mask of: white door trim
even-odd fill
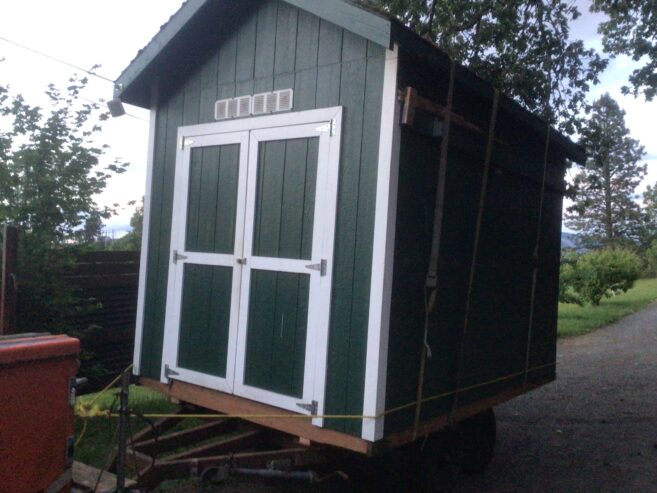
[[[177,252],[187,258],[182,258],[170,266],[168,280],[163,355],[162,362],[161,381],[167,383],[166,366],[177,372],[176,379],[226,392],[232,392],[234,379],[235,352],[239,311],[239,298],[242,267],[237,261],[243,250],[244,226],[244,208],[247,178],[249,131],[196,136],[192,141],[177,150],[170,252],[170,261],[173,262],[173,252]],[[224,378],[205,374],[178,366],[178,355],[184,266],[188,264],[215,265],[233,268],[231,299],[231,306],[227,350],[226,374]],[[186,225],[188,205],[189,177],[191,154],[194,148],[225,145],[240,144],[238,183],[236,206],[235,238],[232,254],[221,254],[192,252],[186,251]],[[178,142],[187,137],[183,126],[178,133]]]
[[[379,152],[372,264],[371,286],[367,346],[363,416],[379,416],[375,419],[363,419],[362,438],[373,442],[383,438],[386,389],[388,348],[394,255],[400,142],[400,105],[397,94],[397,82],[399,49],[396,44],[392,50],[387,50],[385,62]]]
[[[300,413],[305,411],[295,405],[302,399],[294,399],[261,389],[245,386],[237,376],[243,375],[245,339],[239,343],[243,348],[238,350],[238,336],[241,332],[234,326],[249,309],[238,302],[231,303],[231,316],[226,379],[176,367],[179,330],[180,302],[170,295],[180,289],[184,263],[222,264],[234,263],[233,297],[244,290],[248,292],[249,270],[254,268],[304,273],[311,275],[311,286],[317,298],[326,301],[309,304],[309,320],[317,320],[312,331],[308,329],[306,347],[306,371],[310,378],[304,378],[303,398],[318,401],[318,416],[324,413],[330,309],[338,181],[341,146],[342,106],[308,111],[180,127],[177,142],[185,144],[177,149],[170,256],[175,250],[187,257],[170,268],[167,289],[167,299],[161,381],[166,383],[165,364],[179,373],[175,378],[220,391],[231,392],[253,399]],[[275,140],[306,137],[318,136],[320,140],[318,162],[312,254],[312,260],[267,259],[245,256],[244,252],[252,250],[246,243],[245,227],[252,231],[253,214],[247,216],[246,188],[254,183],[256,166],[249,166],[249,161],[257,158],[257,140]],[[185,225],[191,148],[230,143],[236,138],[242,146],[240,150],[240,168],[235,250],[232,255],[192,252],[185,251]],[[321,263],[322,258],[327,261],[325,274],[306,268],[310,264]],[[315,426],[323,426],[322,418],[316,418],[312,421]],[[246,257],[246,264],[236,262]],[[242,362],[238,365],[238,355],[242,355]],[[280,397],[289,399],[282,403]],[[246,224],[249,216],[251,225]]]
[[[297,404],[316,401],[318,405],[317,415],[322,415],[324,407],[331,287],[340,149],[341,108],[334,108],[329,111],[324,110],[277,116],[271,120],[283,123],[282,127],[256,129],[251,132],[244,249],[246,261],[243,272],[234,392],[238,395],[297,412],[304,412]],[[310,278],[307,333],[303,391],[301,397],[290,397],[247,385],[244,380],[248,319],[251,269],[257,269],[308,274]],[[259,143],[265,141],[285,140],[318,136],[319,140],[312,250],[311,260],[304,260],[256,257],[251,255],[252,249]],[[326,260],[326,271],[323,276],[319,271],[308,269],[309,264],[319,264]],[[312,423],[321,427],[324,421],[320,418],[315,418]],[[325,119],[316,120],[319,115]]]

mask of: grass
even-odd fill
[[[581,306],[570,304],[559,304],[558,335],[562,337],[566,337],[586,334],[596,329],[614,322],[645,307],[657,298],[657,279],[641,279],[636,282],[634,287],[626,293],[603,299],[600,306],[594,307],[589,305]]]
[[[118,419],[98,418],[89,418],[84,436],[75,449],[75,460],[103,469],[107,466],[107,457],[116,444],[116,430],[118,423]],[[129,394],[129,405],[131,410],[138,413],[170,413],[176,410],[177,406],[169,402],[162,394],[143,387],[131,386]],[[101,410],[118,409],[118,395],[119,389],[115,388],[104,395],[96,402]],[[149,425],[140,418],[132,417],[130,421],[130,432],[134,434]],[[76,417],[76,437],[80,435],[83,425],[83,419]],[[96,394],[90,394],[77,398],[86,404],[93,399]]]

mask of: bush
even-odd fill
[[[571,258],[565,257],[562,264],[560,284],[560,301],[568,303],[576,303],[580,304],[589,303],[597,307],[603,298],[628,291],[639,277],[641,270],[641,259],[633,252],[626,249],[608,248],[590,252]]]
[[[647,273],[652,277],[657,276],[657,240],[653,240],[650,246],[646,250],[644,255],[647,269]]]

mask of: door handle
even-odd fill
[[[319,262],[321,263],[306,265],[305,267],[308,269],[315,270],[320,272],[320,276],[325,276],[327,272],[327,259],[323,259]]]

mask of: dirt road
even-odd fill
[[[657,492],[657,303],[646,309],[589,335],[560,341],[558,349],[558,380],[554,383],[497,408],[498,442],[496,456],[488,471],[482,476],[464,479],[456,489],[456,493],[495,492],[562,492],[566,493],[585,492]]]

